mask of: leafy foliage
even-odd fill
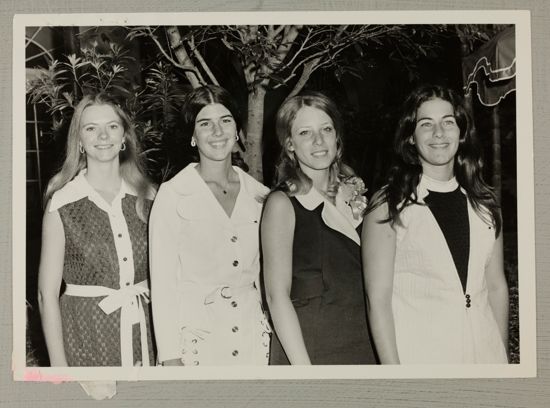
[[[131,65],[138,63],[123,46],[114,42],[110,42],[106,51],[100,48],[96,40],[81,48],[80,55],[71,54],[64,56],[59,60],[53,60],[47,68],[37,68],[30,71],[34,74],[27,80],[27,95],[30,103],[43,104],[52,116],[52,128],[54,138],[66,131],[75,107],[85,94],[104,91],[114,96],[129,114],[132,119],[148,165],[152,172],[151,176],[157,181],[164,179],[169,165],[163,145],[165,133],[174,126],[179,108],[185,95],[185,87],[181,85],[170,64],[156,62],[149,68],[141,69],[142,79],[135,79],[130,73]]]

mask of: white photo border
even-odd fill
[[[14,16],[13,37],[13,102],[12,201],[13,317],[13,349],[12,366],[14,380],[57,382],[85,380],[230,380],[257,379],[329,379],[472,378],[536,377],[536,290],[535,267],[533,112],[532,105],[531,38],[531,19],[529,10],[416,10],[401,11],[227,12],[84,14],[20,14]],[[92,26],[277,24],[290,24],[514,24],[516,28],[516,65],[517,163],[518,272],[520,335],[520,363],[505,365],[418,365],[291,366],[163,367],[33,367],[26,367],[26,291],[26,221],[25,114],[25,50],[23,46],[26,26]]]

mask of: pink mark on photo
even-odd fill
[[[39,370],[34,369],[30,370],[26,370],[24,373],[23,378],[24,381],[47,382],[50,382],[56,384],[58,384],[69,381],[73,381],[73,379],[69,377],[55,374],[44,374]]]

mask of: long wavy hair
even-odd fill
[[[417,111],[424,102],[435,99],[439,99],[449,102],[453,107],[455,119],[460,130],[459,145],[454,161],[454,173],[458,183],[466,191],[468,199],[473,208],[488,224],[494,226],[497,237],[501,231],[502,223],[500,209],[495,195],[491,187],[487,185],[483,179],[482,172],[483,164],[480,147],[475,134],[472,130],[471,119],[465,107],[463,98],[454,91],[448,88],[436,85],[423,85],[412,92],[405,101],[402,115],[398,123],[397,129],[394,140],[394,160],[389,172],[387,183],[376,200],[372,201],[367,211],[371,211],[385,201],[388,206],[388,218],[385,222],[400,223],[400,213],[407,206],[418,202],[418,195],[417,188],[423,170],[416,146],[410,143],[410,139],[416,129],[416,119]]]
[[[185,140],[190,142],[195,130],[195,124],[196,118],[199,113],[205,106],[217,103],[222,105],[229,110],[235,121],[237,134],[240,134],[242,130],[242,118],[238,104],[228,91],[221,87],[216,85],[205,85],[194,89],[186,96],[180,112],[179,127],[178,131],[182,133]],[[232,163],[248,171],[248,168],[241,156],[239,152],[232,152]]]
[[[120,119],[124,129],[124,141],[127,149],[119,151],[120,169],[121,177],[137,191],[136,211],[138,215],[145,223],[147,219],[145,207],[145,198],[150,198],[156,191],[146,175],[145,166],[140,156],[139,145],[132,122],[113,97],[104,92],[100,93],[85,95],[75,108],[70,125],[67,138],[65,158],[60,170],[51,179],[46,190],[44,203],[47,203],[54,193],[71,181],[79,172],[87,167],[86,155],[79,152],[80,140],[81,117],[86,108],[97,105],[106,105],[111,107]]]
[[[332,119],[336,135],[336,156],[329,170],[329,187],[327,192],[328,196],[335,196],[338,190],[338,184],[341,178],[355,175],[353,170],[343,162],[343,126],[341,116],[334,102],[321,92],[311,91],[306,91],[286,100],[279,109],[276,115],[276,132],[281,149],[280,155],[275,172],[275,190],[282,190],[290,196],[308,193],[312,186],[312,180],[302,170],[294,152],[289,149],[292,135],[292,126],[299,110],[306,106],[318,109],[326,113]]]

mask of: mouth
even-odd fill
[[[310,154],[314,157],[319,158],[324,157],[328,155],[328,150],[322,150],[314,152],[313,152]]]
[[[229,140],[226,139],[222,140],[213,142],[209,142],[209,145],[215,149],[219,149],[225,147],[228,141]]]
[[[101,145],[96,145],[94,146],[96,149],[103,150],[109,149],[113,147],[115,145],[111,144],[99,144]]]
[[[428,145],[433,148],[438,148],[440,149],[445,148],[449,146],[449,143],[436,143]]]

